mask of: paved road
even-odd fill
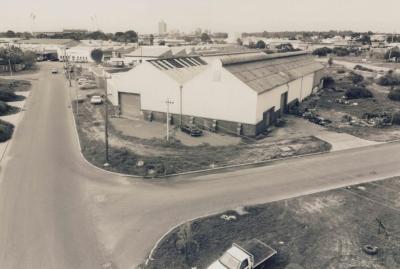
[[[132,268],[141,263],[157,240],[170,228],[188,219],[241,206],[266,202],[362,182],[400,175],[400,144],[381,145],[305,158],[294,159],[263,167],[210,175],[162,180],[138,180],[116,176],[99,171],[84,162],[80,156],[68,102],[68,93],[61,75],[50,76],[50,64],[44,64],[39,74],[28,104],[28,110],[17,130],[5,163],[1,163],[0,192],[0,268],[14,269],[37,268],[72,268],[76,269],[101,268],[102,263],[112,260],[118,269]]]

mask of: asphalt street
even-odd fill
[[[112,261],[118,269],[134,268],[144,261],[157,240],[167,231],[185,220],[242,206],[278,200],[363,182],[400,175],[400,144],[396,143],[373,146],[277,162],[267,166],[215,174],[168,179],[143,180],[114,175],[97,169],[88,164],[81,158],[69,102],[69,89],[62,75],[50,75],[50,69],[58,63],[42,63],[40,73],[28,76],[34,79],[32,92],[27,103],[27,109],[17,129],[5,159],[1,162],[0,189],[0,268],[15,269],[35,268],[46,269],[55,268],[76,269],[101,268],[102,264]]]

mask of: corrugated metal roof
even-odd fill
[[[301,53],[284,57],[269,57],[262,59],[262,57],[258,57],[257,59],[236,59],[236,61],[231,58],[223,63],[225,68],[243,82],[260,94],[278,86],[283,85],[297,79],[314,72],[320,70],[325,66],[315,61],[313,57],[305,54]]]

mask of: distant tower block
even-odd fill
[[[167,33],[167,25],[163,20],[159,22],[158,25],[159,35],[166,35]]]

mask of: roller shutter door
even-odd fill
[[[123,117],[131,119],[137,119],[141,118],[142,112],[141,114],[140,96],[139,94],[125,93],[119,93],[119,97],[121,116]]]

